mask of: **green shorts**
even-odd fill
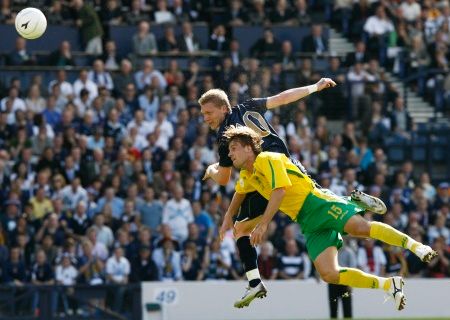
[[[334,246],[339,249],[342,245],[343,240],[341,234],[345,234],[344,229],[345,224],[353,215],[357,214],[364,213],[364,209],[342,197],[337,196],[330,191],[325,189],[314,189],[306,198],[304,203],[296,219],[301,228],[306,240],[306,247],[310,258],[314,261],[320,253],[330,246]]]

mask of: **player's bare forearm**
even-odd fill
[[[328,78],[322,78],[316,83],[312,85],[301,87],[293,88],[282,92],[274,96],[268,97],[266,104],[267,109],[276,108],[283,105],[287,105],[291,103],[301,99],[317,91],[320,91],[326,88],[333,87],[337,85],[332,79]]]
[[[246,194],[242,194],[235,192],[233,196],[228,209],[225,215],[225,217],[233,218],[238,212],[241,205],[246,196]]]
[[[210,165],[209,165],[203,178],[203,180],[210,178],[220,185],[225,185],[229,182],[231,174],[231,167],[223,167],[218,164],[220,163],[215,163]]]
[[[237,214],[242,203],[246,195],[235,192],[232,199],[228,209],[224,216],[223,222],[219,231],[219,236],[221,241],[223,240],[225,235],[227,231],[233,228],[233,217]]]
[[[269,201],[260,222],[253,231],[251,235],[251,239],[250,240],[252,245],[257,245],[261,243],[264,235],[267,230],[269,224],[272,219],[279,209],[279,208],[284,197],[286,192],[285,188],[277,188],[272,191]]]
[[[286,192],[285,188],[277,188],[272,191],[268,204],[262,217],[262,219],[260,223],[261,224],[269,225],[270,222],[278,211]]]

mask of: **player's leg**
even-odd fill
[[[360,207],[377,214],[385,214],[387,210],[386,206],[382,200],[378,198],[365,193],[356,189],[351,192],[351,194],[349,197],[345,196],[341,198],[356,204]],[[299,168],[301,172],[307,174],[305,169],[301,162],[291,156],[290,160]],[[326,193],[333,194],[331,195],[336,196],[331,190],[323,188],[315,181],[314,181],[317,188]]]
[[[250,235],[253,230],[260,221],[262,216],[260,216],[253,219],[244,221],[236,221],[234,228],[234,234],[239,252],[240,256],[246,276],[249,282],[249,287],[254,287],[258,285],[261,281],[261,280],[257,266],[257,255],[256,248],[250,244]]]
[[[403,283],[401,277],[388,278],[384,278],[369,274],[354,268],[339,268],[337,260],[337,251],[342,245],[343,241],[340,233],[345,231],[345,226],[355,217],[360,217],[359,213],[363,211],[360,207],[333,194],[325,193],[321,190],[315,190],[307,198],[298,216],[297,221],[301,227],[306,239],[306,245],[309,255],[321,277],[327,282],[347,286],[361,288],[379,288],[388,292],[394,297],[397,309],[401,310],[404,306],[405,300],[402,289]]]
[[[342,290],[343,292],[341,296],[343,298],[341,298],[343,309],[343,314],[344,318],[348,319],[352,318],[352,292],[350,287],[346,286],[342,286],[343,289]]]
[[[335,319],[337,318],[338,310],[339,292],[338,287],[339,289],[339,286],[334,284],[328,284],[328,291],[329,305],[330,317],[331,319]]]
[[[368,221],[359,215],[354,215],[346,223],[343,230],[353,236],[364,237],[369,237],[389,244],[408,249],[418,256],[423,262],[430,262],[437,254],[432,248],[417,241],[405,234],[384,223],[372,221]]]
[[[234,306],[240,308],[248,306],[252,300],[258,297],[262,298],[267,294],[267,290],[262,282],[257,265],[257,252],[255,247],[250,244],[250,234],[259,222],[267,205],[267,200],[257,193],[255,192],[247,194],[247,195],[242,204],[234,226],[234,234],[241,261],[249,284],[243,297],[239,300],[235,302]]]
[[[314,264],[322,279],[327,282],[330,283],[357,288],[364,288],[381,289],[393,297],[397,310],[402,310],[405,305],[406,299],[403,292],[403,279],[400,277],[385,278],[366,273],[356,268],[351,268],[339,267],[337,260],[337,246],[330,246],[320,253],[314,261]],[[334,238],[333,231],[323,232],[320,236],[323,242]]]

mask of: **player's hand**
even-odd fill
[[[336,84],[332,79],[328,78],[322,78],[316,83],[317,85],[317,90],[320,91],[327,88],[335,87],[336,85]]]
[[[224,220],[221,226],[219,231],[219,235],[220,241],[224,241],[223,240],[225,236],[226,232],[232,228],[233,228],[233,223],[232,219],[227,218],[225,214],[225,216]]]
[[[264,234],[266,233],[268,226],[268,225],[264,223],[261,223],[257,225],[253,231],[250,236],[250,240],[251,244],[255,246],[261,244],[262,240],[263,242]]]
[[[213,164],[209,165],[207,169],[206,170],[205,174],[202,179],[202,180],[206,180],[211,177],[214,172],[218,170],[218,163]]]

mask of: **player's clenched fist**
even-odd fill
[[[336,86],[336,84],[332,79],[328,78],[322,78],[316,83],[317,87],[317,91],[320,91],[326,88],[328,88]]]
[[[202,179],[202,180],[206,180],[212,176],[215,172],[217,172],[219,164],[217,163],[209,165],[207,169],[206,170],[205,174]]]

